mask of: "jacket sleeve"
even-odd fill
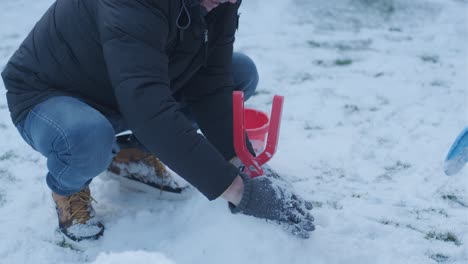
[[[237,174],[237,170],[202,136],[196,133],[191,124],[179,110],[179,106],[172,96],[169,87],[168,58],[164,51],[168,30],[168,22],[166,16],[148,1],[144,0],[100,0],[98,8],[98,22],[102,45],[108,72],[121,113],[124,119],[140,142],[149,150],[177,173],[182,176],[202,192],[208,199],[213,200],[222,194],[230,185]]]
[[[232,65],[233,45],[235,38],[235,32],[237,28],[238,17],[237,13],[241,1],[236,4],[232,4],[226,3],[222,13],[217,15],[223,19],[214,23],[218,26],[221,25],[217,33],[220,37],[215,41],[208,57],[206,65],[199,70],[184,90],[184,99],[193,112],[199,126],[203,133],[209,140],[221,153],[228,160],[236,156],[233,143],[233,113],[232,94],[234,90],[234,84],[232,74]]]

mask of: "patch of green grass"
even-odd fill
[[[448,217],[448,213],[445,211],[447,210],[441,209],[429,208],[431,209],[427,209],[431,212],[433,212],[441,215],[445,217]]]
[[[385,75],[383,72],[380,72],[376,74],[375,73],[374,77],[377,78],[381,77]]]
[[[420,57],[423,62],[431,63],[435,63],[434,64],[439,62],[439,56],[433,55],[424,55]]]
[[[390,30],[388,31],[393,32],[402,32],[402,29],[397,27],[392,27],[388,29]]]
[[[310,47],[315,48],[320,48],[321,46],[322,45],[318,42],[314,41],[307,41],[307,43]]]
[[[8,160],[14,158],[19,157],[11,150],[8,151],[4,153],[0,156],[0,161]]]
[[[455,234],[451,232],[441,233],[437,233],[433,231],[427,233],[425,237],[427,240],[433,239],[441,241],[454,243],[455,245],[459,246],[462,244],[461,242]]]
[[[346,41],[326,42],[320,42],[312,40],[308,41],[307,40],[307,45],[312,48],[317,48],[330,49],[337,50],[342,52],[353,51],[358,51],[369,50],[369,49],[373,42],[371,39],[365,39],[361,40],[350,40]]]
[[[415,227],[410,224],[408,224],[404,225],[395,221],[383,219],[377,222],[384,225],[392,226],[396,228],[406,228],[413,231],[420,233],[425,234],[425,232]]]
[[[343,208],[342,204],[341,206],[337,201],[328,201],[324,202],[318,201],[313,201],[311,202],[314,208],[329,208],[337,210],[342,210]]]
[[[351,197],[361,199],[359,198],[363,198],[367,196],[369,194],[367,193],[353,193],[351,196]]]
[[[395,227],[398,227],[396,228],[400,227],[400,224],[396,222],[389,220],[381,220],[378,222],[384,225],[387,225]]]
[[[314,208],[322,208],[323,206],[323,202],[317,201],[313,201],[312,204]]]
[[[410,224],[408,224],[404,226],[409,229],[420,233],[424,233],[423,231],[415,227]]]
[[[372,40],[368,39],[366,40],[359,40],[346,42],[336,43],[334,47],[340,51],[346,52],[347,51],[353,51],[368,50],[370,47],[372,43]]]
[[[448,195],[444,195],[441,197],[445,200],[449,200],[454,201],[458,199],[455,195],[451,194],[446,194]]]
[[[438,87],[449,87],[449,84],[448,86],[447,82],[439,80],[434,80],[436,81],[432,81],[430,84],[431,86]]]
[[[448,213],[443,209],[429,208],[425,208],[427,209],[416,209],[412,210],[412,214],[413,212],[416,216],[416,218],[417,220],[426,219],[439,215],[444,217],[447,218],[449,217]]]
[[[397,161],[394,165],[386,167],[384,169],[389,172],[397,172],[411,168],[411,164],[400,161]]]
[[[452,201],[450,202],[454,202],[464,207],[468,207],[468,205],[466,204],[462,201],[454,194],[444,194],[446,195],[442,195],[442,199]]]
[[[5,180],[9,182],[15,182],[17,180],[8,170],[4,169],[0,169],[0,179]]]
[[[354,62],[350,59],[339,59],[335,60],[334,64],[338,66],[348,66],[352,64]]]
[[[304,130],[321,130],[324,129],[320,126],[314,126],[310,125],[307,121],[304,126]]]
[[[291,84],[298,84],[313,80],[314,80],[314,76],[312,74],[305,72],[303,73],[301,73],[294,77],[292,81],[291,80]]]
[[[322,60],[315,60],[314,63],[315,65],[320,66],[324,66],[325,64],[326,63]]]
[[[429,257],[438,263],[444,263],[448,261],[449,257],[440,253],[436,253],[438,254],[434,254]]]
[[[355,113],[360,111],[360,108],[356,105],[350,104],[346,104],[344,107],[347,112],[350,113]]]
[[[388,105],[390,103],[389,99],[383,96],[377,96],[376,98],[378,101],[380,105]]]
[[[267,95],[271,94],[271,92],[267,90],[256,90],[254,93],[254,95],[258,95],[263,94]]]
[[[0,192],[0,207],[2,207],[6,202],[5,195],[4,194]]]
[[[342,210],[343,208],[342,204],[341,206],[337,201],[327,201],[327,205],[331,207],[333,209],[338,210]]]

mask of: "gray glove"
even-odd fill
[[[276,179],[280,180],[287,184],[289,183],[285,180],[274,171],[268,164],[264,164],[262,167],[263,171],[263,175],[268,177],[272,177]],[[244,166],[242,162],[238,157],[235,157],[230,160],[230,161],[240,172],[244,172],[245,168],[245,164]]]
[[[244,191],[242,199],[237,207],[230,203],[228,204],[232,213],[241,213],[263,219],[271,220],[280,224],[287,230],[299,237],[305,239],[309,238],[310,234],[315,228],[313,223],[314,219],[307,211],[312,209],[312,204],[301,199],[297,195],[293,194],[283,182],[271,177],[260,176],[252,179],[248,175],[241,173],[244,184]]]

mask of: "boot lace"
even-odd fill
[[[84,224],[92,218],[91,213],[90,207],[91,202],[98,202],[88,193],[87,188],[69,197],[65,201],[65,206],[66,210],[70,213],[70,218],[80,224]]]

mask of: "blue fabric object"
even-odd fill
[[[58,96],[49,99],[35,106],[29,113],[24,120],[20,121],[16,126],[24,140],[37,151],[47,158],[47,184],[52,191],[63,196],[69,196],[81,190],[88,185],[91,180],[109,166],[115,153],[113,149],[115,140],[115,132],[110,122],[101,113],[80,100],[72,97]]]
[[[444,168],[445,172],[448,176],[454,175],[460,171],[468,161],[468,127],[464,127],[466,128],[461,132],[452,145],[447,155]]]

